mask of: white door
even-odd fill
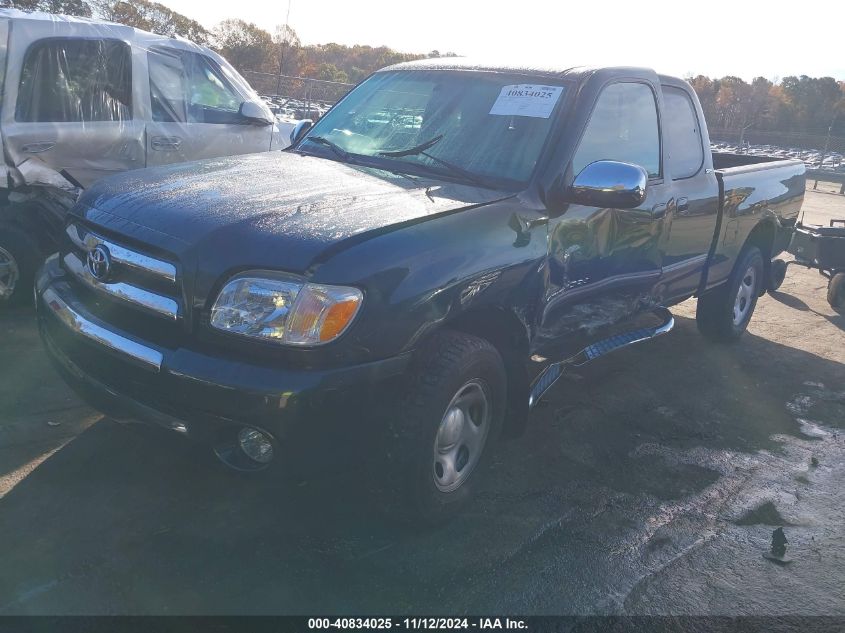
[[[169,46],[153,46],[146,52],[149,71],[150,120],[147,124],[147,165],[151,166],[221,156],[266,151],[270,150],[273,125],[256,125],[239,114],[241,103],[255,98],[239,91],[223,66],[210,56],[197,52]]]

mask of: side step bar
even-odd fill
[[[610,353],[628,346],[655,338],[671,331],[674,326],[674,318],[670,311],[663,306],[654,310],[654,314],[662,318],[662,323],[654,327],[641,328],[618,334],[591,344],[570,358],[549,365],[532,384],[529,396],[529,408],[533,408],[547,391],[565,372],[568,367],[579,367]]]

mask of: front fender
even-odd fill
[[[363,288],[366,299],[354,329],[354,343],[373,357],[386,357],[415,349],[428,334],[471,313],[495,310],[509,312],[530,332],[534,322],[534,309],[542,292],[547,246],[547,227],[539,212],[526,210],[516,198],[433,218],[369,240],[337,254],[315,272],[314,281],[345,283]]]

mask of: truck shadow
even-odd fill
[[[501,444],[478,502],[454,522],[437,530],[403,528],[384,520],[370,499],[361,467],[296,482],[237,476],[211,465],[191,447],[138,434],[107,420],[100,421],[41,464],[0,501],[0,613],[250,613],[501,612],[506,606],[540,613],[536,566],[561,561],[554,570],[557,612],[595,609],[606,594],[606,578],[626,573],[617,555],[641,538],[648,515],[659,504],[687,499],[718,482],[724,473],[707,461],[663,459],[660,451],[736,454],[778,449],[776,434],[802,436],[789,403],[806,392],[809,384],[842,388],[843,365],[751,335],[734,347],[713,346],[700,339],[693,321],[678,317],[676,331],[648,345],[627,349],[559,382],[534,416],[525,437]],[[840,395],[820,402],[812,417],[825,425],[844,425],[845,405]]]
[[[770,292],[770,291],[766,294],[776,301],[791,308],[801,311],[807,311],[825,319],[842,330],[845,330],[845,315],[830,315],[821,313],[813,309],[809,305],[799,298],[781,291]]]
[[[781,291],[768,291],[768,295],[780,303],[789,307],[802,311],[811,311],[811,309],[804,301],[797,297]]]

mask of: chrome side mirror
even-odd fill
[[[622,162],[607,160],[601,160],[589,164],[577,175],[566,196],[570,202],[594,207],[627,209],[636,208],[645,201],[648,173],[640,166]]]
[[[295,145],[305,134],[310,129],[313,124],[310,119],[305,119],[297,122],[290,134],[290,139],[291,145]]]
[[[261,104],[251,101],[246,101],[240,104],[239,114],[250,123],[256,125],[268,125],[273,124],[274,120],[270,112]]]

